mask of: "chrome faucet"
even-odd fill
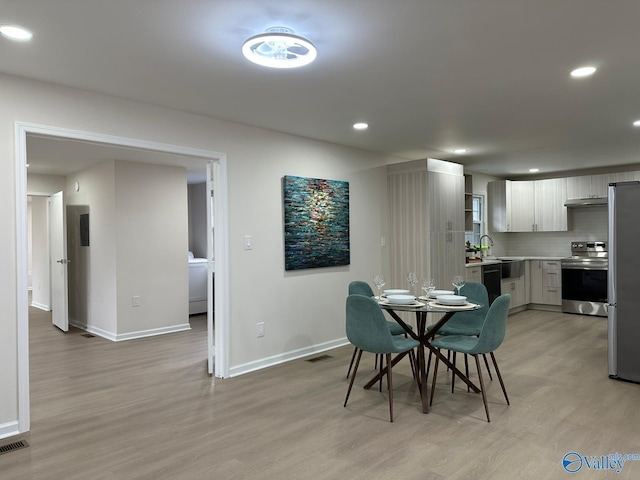
[[[494,244],[494,243],[490,236],[485,234],[481,236],[479,241],[480,243],[480,247],[482,247],[482,241],[485,237],[489,240],[490,244],[489,246],[493,246]]]
[[[479,244],[480,248],[481,256],[484,257],[488,256],[490,253],[490,248],[486,249],[487,250],[482,250],[482,242],[485,237],[489,240],[490,244],[487,246],[490,247],[494,245],[493,239],[490,236],[485,234],[480,237]]]

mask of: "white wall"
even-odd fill
[[[386,196],[384,164],[400,161],[361,151],[148,105],[3,75],[0,79],[0,101],[3,106],[0,116],[0,224],[7,226],[0,233],[0,300],[3,307],[0,335],[0,436],[11,432],[17,418],[17,290],[16,275],[15,122],[20,121],[179,145],[226,153],[228,162],[230,264],[230,368],[237,372],[312,346],[332,345],[344,338],[344,299],[349,280],[370,278],[380,269],[383,250],[380,246]],[[281,179],[285,174],[350,181],[351,198],[351,266],[284,272]],[[243,250],[243,237],[246,233],[253,235],[254,249],[249,251]],[[265,337],[255,338],[256,322],[265,322]]]
[[[188,329],[188,266],[186,253],[188,248],[187,183],[185,168],[154,165],[115,161],[116,255],[117,333],[119,339],[170,329]],[[134,307],[132,301],[133,296],[139,297],[140,306]]]
[[[109,160],[66,177],[65,201],[66,205],[88,206],[90,215],[90,246],[87,253],[88,258],[82,260],[88,263],[87,278],[81,279],[72,287],[77,289],[73,296],[87,299],[86,316],[70,319],[78,322],[81,327],[108,338],[114,338],[117,333],[116,280],[117,271],[116,256],[116,227],[115,180],[115,161]],[[76,180],[80,186],[77,192],[73,187]]]
[[[48,197],[44,196],[33,196],[31,203],[32,208],[31,227],[32,249],[32,297],[31,301],[33,306],[47,311],[50,310],[50,287],[49,262],[48,221]]]

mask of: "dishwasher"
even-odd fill
[[[495,299],[501,295],[502,267],[500,262],[495,264],[485,265],[482,266],[482,282],[485,286],[487,290],[490,304],[492,304]]]

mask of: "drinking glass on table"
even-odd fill
[[[452,285],[457,289],[457,295],[460,295],[461,289],[465,284],[465,278],[462,276],[458,275],[453,277]]]
[[[429,299],[431,295],[431,294],[435,289],[435,283],[434,279],[425,279],[424,281],[423,279],[422,289],[425,293],[426,298]]]
[[[413,295],[415,285],[419,282],[418,281],[417,276],[415,272],[409,272],[407,276],[407,280],[410,286],[410,291]]]
[[[381,300],[381,288],[385,285],[385,281],[383,276],[379,274],[377,274],[376,276],[375,274],[373,281],[378,290],[378,300]]]

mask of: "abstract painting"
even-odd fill
[[[348,265],[350,261],[349,212],[349,183],[344,181],[285,176],[283,182],[284,226],[285,270],[291,270]]]

